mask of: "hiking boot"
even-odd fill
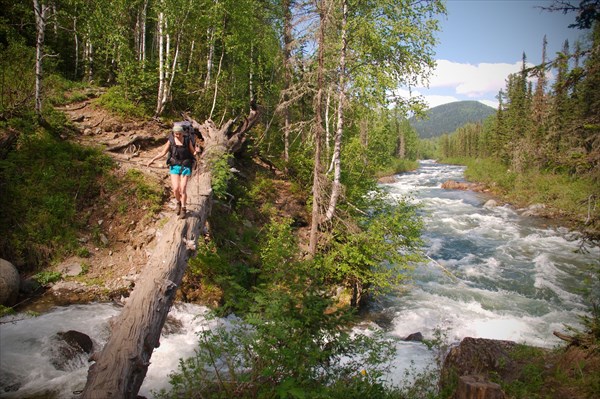
[[[181,213],[180,215],[179,213],[179,219],[184,219],[186,216],[186,209],[187,208],[183,207]]]
[[[177,202],[176,209],[176,215],[180,215],[181,211],[181,202]]]

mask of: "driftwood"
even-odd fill
[[[142,274],[143,278],[127,300],[122,312],[111,323],[111,336],[101,352],[94,354],[91,359],[96,362],[89,368],[86,386],[81,394],[81,398],[112,399],[136,398],[146,374],[154,348],[159,346],[160,334],[168,313],[174,301],[176,291],[182,280],[189,258],[193,253],[196,241],[202,233],[211,209],[212,196],[211,181],[211,165],[210,160],[239,148],[243,142],[245,132],[253,126],[259,115],[254,108],[249,116],[238,128],[233,128],[235,121],[229,121],[219,129],[210,120],[201,125],[188,117],[194,126],[202,129],[205,147],[200,161],[202,165],[190,182],[188,189],[188,216],[182,220],[174,217],[166,224],[157,238],[158,242]]]

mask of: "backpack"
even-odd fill
[[[173,126],[177,125],[181,125],[183,128],[183,145],[189,158],[181,159],[177,159],[173,150],[174,150],[176,146],[174,137],[172,132],[169,134],[168,139],[170,143],[170,147],[167,156],[166,164],[169,166],[174,165],[183,164],[181,165],[192,167],[195,160],[192,154],[187,151],[190,141],[192,142],[192,148],[196,146],[195,138],[196,140],[195,132],[190,122],[186,121],[181,121],[177,122],[173,122]]]

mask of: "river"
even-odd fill
[[[399,175],[395,183],[383,185],[390,195],[402,197],[421,205],[425,224],[424,234],[425,250],[429,260],[415,268],[411,285],[403,288],[397,295],[388,295],[375,304],[365,319],[375,321],[392,338],[397,338],[398,353],[389,380],[399,384],[407,368],[422,369],[432,362],[432,354],[422,343],[401,341],[410,334],[420,332],[429,340],[440,330],[448,344],[456,343],[466,336],[509,340],[545,347],[556,346],[560,341],[551,334],[554,330],[564,331],[564,324],[579,326],[579,316],[588,310],[582,293],[587,269],[600,264],[600,247],[580,248],[580,236],[576,233],[534,217],[522,217],[519,211],[507,206],[484,206],[489,198],[484,194],[467,191],[451,191],[440,188],[444,180],[463,180],[464,167],[422,161],[418,171]],[[73,329],[88,334],[96,345],[102,345],[108,337],[108,319],[120,311],[115,304],[90,304],[57,308],[36,318],[23,315],[13,316],[14,322],[0,324],[0,398],[34,398],[53,390],[58,398],[66,398],[84,387],[88,364],[85,355],[58,368],[51,362],[54,333]],[[208,309],[197,305],[177,304],[170,313],[170,320],[179,319],[179,323],[168,322],[168,334],[162,337],[160,346],[154,353],[140,395],[152,398],[152,390],[168,387],[167,373],[176,369],[180,357],[192,356],[197,341],[196,332],[213,325],[202,317]]]

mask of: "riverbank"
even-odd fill
[[[469,182],[484,184],[489,193],[496,197],[500,201],[510,204],[517,209],[524,209],[537,204],[536,215],[582,233],[589,239],[597,242],[600,241],[600,185],[590,178],[570,176],[563,174],[548,172],[526,171],[518,173],[507,168],[497,161],[490,159],[477,159],[462,158],[458,159],[444,159],[444,163],[466,166],[465,177]]]

